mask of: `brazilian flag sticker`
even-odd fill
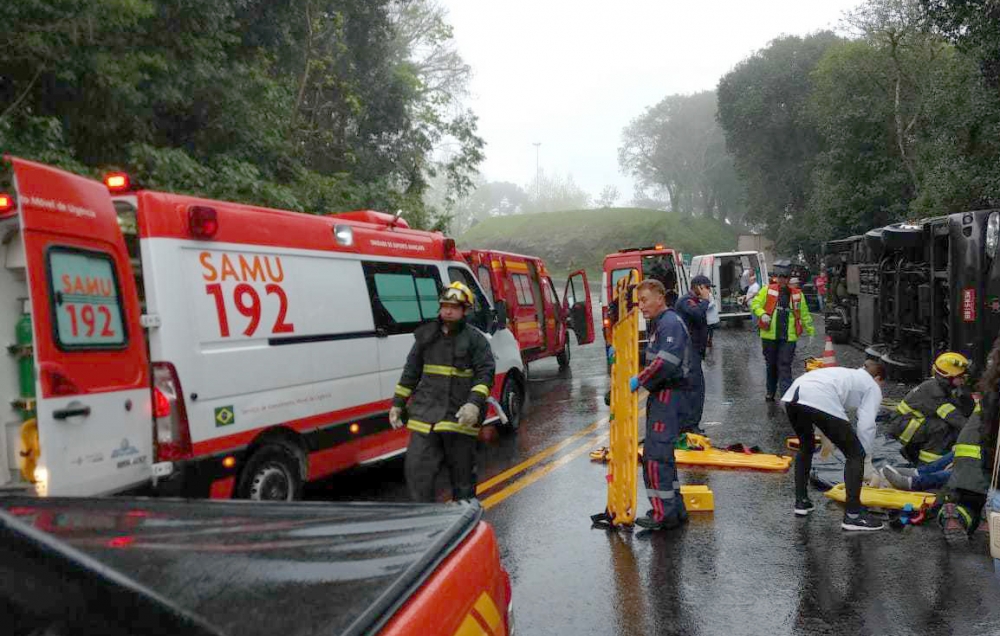
[[[219,407],[214,410],[216,428],[217,427],[227,426],[235,423],[235,416],[233,406],[229,406]]]

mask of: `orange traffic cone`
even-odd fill
[[[832,339],[828,334],[825,339],[825,348],[823,354],[823,366],[827,368],[830,367],[837,367],[838,365],[833,344]]]

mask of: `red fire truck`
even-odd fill
[[[386,415],[417,325],[436,316],[439,289],[456,280],[467,284],[477,298],[469,321],[489,336],[497,367],[493,397],[507,408],[519,409],[524,395],[524,369],[516,339],[497,315],[452,241],[439,233],[411,230],[399,217],[368,211],[336,215],[310,215],[129,188],[127,176],[116,175],[107,182],[118,191],[113,197],[104,184],[31,162],[12,158],[14,192],[0,221],[0,332],[18,340],[0,364],[0,487],[32,482],[40,494],[95,495],[124,491],[156,479],[158,489],[181,495],[291,500],[297,497],[304,482],[405,452],[408,432],[391,428]],[[501,417],[493,408],[487,418]]]
[[[524,364],[555,355],[561,368],[568,367],[571,358],[568,331],[574,331],[578,345],[593,343],[595,334],[591,301],[586,273],[582,269],[569,275],[560,304],[553,282],[542,258],[489,250],[469,250],[462,253],[482,286],[498,306],[501,302],[505,308],[509,326],[517,339]]]

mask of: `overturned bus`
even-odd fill
[[[932,218],[913,223],[898,223],[824,245],[824,264],[830,274],[825,319],[827,333],[840,343],[851,342],[863,347],[869,357],[883,360],[894,378],[924,377],[938,353],[948,350],[961,352],[973,360],[975,375],[982,371],[985,357],[1000,328],[1000,269],[996,259],[1000,229],[1000,210],[980,210]]]

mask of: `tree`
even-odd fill
[[[669,197],[671,209],[688,214],[698,214],[724,219],[728,217],[742,217],[742,196],[731,158],[726,150],[723,133],[716,120],[716,97],[714,92],[709,91],[690,95],[671,95],[636,119],[623,131],[619,157],[621,167],[637,179],[641,187],[656,187],[664,189]]]
[[[989,85],[995,88],[1000,87],[1000,0],[922,0],[922,5],[926,9],[930,23],[961,50],[972,55],[977,61],[983,76]]]
[[[589,207],[590,196],[577,185],[571,174],[564,177],[558,175],[548,176],[544,171],[540,171],[533,182],[526,188],[529,198],[524,207],[525,212],[532,213],[582,209]]]
[[[733,157],[736,170],[745,191],[747,221],[763,228],[777,240],[780,250],[785,230],[801,222],[810,198],[812,166],[816,156],[823,150],[823,138],[806,113],[812,86],[811,73],[828,48],[842,40],[831,32],[821,32],[807,37],[790,36],[779,38],[741,62],[720,80],[718,87],[718,120],[725,134],[726,146]]]
[[[597,201],[598,207],[605,208],[612,208],[621,196],[618,188],[612,184],[608,184],[602,189]]]

